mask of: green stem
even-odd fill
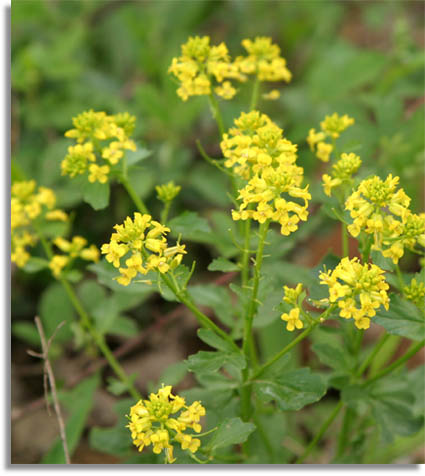
[[[395,268],[397,276],[399,283],[400,288],[400,292],[404,297],[404,291],[405,283],[403,278],[402,273],[398,264],[398,262],[395,266]]]
[[[244,242],[243,249],[241,255],[241,275],[242,287],[244,288],[247,284],[249,277],[249,268],[250,246],[251,219],[246,219],[244,225]]]
[[[253,419],[259,434],[263,442],[270,459],[270,463],[274,463],[274,451],[268,435],[266,430],[264,428],[258,416],[254,416]]]
[[[148,210],[146,206],[142,200],[138,195],[132,186],[127,178],[123,176],[121,176],[119,180],[120,182],[124,187],[133,201],[139,211],[143,214],[149,214]]]
[[[161,212],[160,219],[161,217],[161,223],[164,225],[166,225],[171,204],[171,201],[168,201],[164,203],[164,207],[162,211]]]
[[[220,328],[207,316],[198,309],[189,296],[186,291],[180,290],[169,278],[166,274],[161,274],[162,279],[166,285],[173,293],[179,301],[191,310],[200,323],[202,327],[211,329],[217,334],[225,340],[238,352],[240,352],[239,348],[234,342],[232,338],[224,331]]]
[[[136,400],[140,399],[141,395],[130,381],[127,375],[109,348],[105,341],[103,336],[99,334],[93,325],[89,316],[71,285],[64,277],[58,277],[67,294],[70,301],[74,307],[81,320],[82,326],[87,329],[87,330],[111,367],[119,378],[126,386],[132,397]],[[39,229],[37,229],[43,247],[49,259],[53,258],[53,253],[51,247]]]
[[[272,365],[279,360],[295,346],[301,341],[307,337],[317,325],[319,323],[315,322],[315,323],[305,330],[300,334],[292,341],[280,351],[276,354],[258,369],[251,378],[251,380],[255,380],[265,372]]]
[[[256,109],[258,101],[259,95],[260,82],[258,74],[257,74],[254,82],[251,99],[250,106],[250,111],[252,111]]]
[[[243,351],[248,358],[249,354],[249,345],[252,328],[253,319],[257,309],[258,304],[257,300],[263,256],[265,241],[269,225],[269,219],[266,222],[260,225],[259,236],[259,241],[256,255],[254,271],[253,286],[251,297],[245,321],[243,340],[243,345],[242,347]]]
[[[414,355],[423,348],[425,342],[425,338],[415,344],[413,344],[405,354],[390,365],[366,381],[364,385],[368,385],[376,381],[390,373],[394,370],[402,365],[410,359]]]
[[[316,435],[300,457],[295,461],[295,464],[299,464],[303,462],[320,440],[326,431],[342,409],[344,405],[341,399],[340,400],[328,418],[323,424],[319,430]]]
[[[368,356],[363,362],[359,368],[358,369],[355,375],[356,377],[360,377],[369,366],[375,357],[379,352],[390,336],[389,334],[385,333],[381,336],[381,337]]]
[[[218,103],[213,93],[210,93],[209,98],[209,102],[211,107],[212,113],[213,116],[217,124],[219,130],[220,136],[220,141],[224,133],[224,127],[222,118]]]
[[[349,240],[347,228],[345,224],[346,223],[341,223],[342,235],[342,257],[349,257]]]
[[[339,435],[338,439],[337,456],[338,457],[342,456],[348,444],[349,444],[350,430],[351,425],[355,416],[354,410],[348,407],[345,410],[342,426]]]

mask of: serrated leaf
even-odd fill
[[[233,309],[232,304],[231,297],[228,291],[225,287],[214,284],[203,284],[201,285],[189,286],[188,289],[189,294],[198,306],[203,306],[210,307],[215,313],[218,318],[226,325],[233,328],[234,323],[232,313]]]
[[[425,323],[424,318],[419,309],[413,304],[403,299],[397,295],[393,294],[390,299],[389,311],[385,311],[382,307],[378,309],[375,317],[373,317],[373,321],[386,329],[389,334],[391,334],[406,337],[417,341],[422,340],[425,333]]]
[[[109,203],[110,191],[109,183],[103,183],[97,182],[91,183],[87,181],[83,186],[83,197],[84,201],[91,205],[94,210],[99,210],[103,209],[107,207]]]
[[[227,352],[234,352],[234,350],[230,343],[225,340],[219,336],[213,331],[210,329],[199,328],[197,332],[199,338],[204,342],[210,346],[216,349]]]
[[[214,433],[212,437],[206,446],[204,450],[213,452],[220,448],[223,448],[228,446],[245,442],[249,436],[256,428],[253,423],[245,423],[239,417],[225,420]]]
[[[220,257],[215,259],[209,264],[208,269],[210,271],[218,271],[227,272],[238,271],[239,269],[238,265],[235,263],[222,257]]]
[[[205,243],[209,243],[214,242],[215,239],[212,235],[211,229],[206,219],[200,216],[195,212],[185,211],[180,215],[172,219],[168,224],[171,230],[171,235],[175,237],[181,235],[183,240]]]
[[[266,378],[255,381],[254,388],[259,398],[264,402],[268,402],[274,400],[281,410],[285,410],[297,411],[307,405],[315,402],[321,399],[326,392],[326,383],[320,375],[311,373],[310,368],[303,368],[286,372],[272,379]]]
[[[210,373],[215,372],[226,365],[232,365],[239,369],[245,368],[246,364],[245,358],[241,353],[217,351],[216,352],[200,351],[198,353],[188,357],[186,363],[188,370],[197,373]]]

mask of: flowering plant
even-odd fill
[[[289,82],[292,76],[278,46],[265,36],[241,41],[245,53],[232,58],[225,43],[213,46],[209,37],[190,37],[167,70],[178,84],[176,94],[185,102],[196,96],[206,96],[218,128],[215,146],[221,157],[212,158],[198,141],[199,154],[228,181],[232,207],[224,212],[224,238],[211,232],[208,222],[193,211],[173,215],[173,202],[185,188],[172,182],[156,185],[158,202],[147,204],[131,181],[131,173],[150,154],[132,139],[136,118],[127,113],[111,115],[91,110],[80,113],[64,136],[73,141],[60,165],[61,173],[84,188],[84,199],[97,211],[108,206],[111,185],[123,185],[136,210],[110,226],[99,249],[79,235],[71,236],[71,215],[55,207],[55,192],[30,180],[15,181],[11,190],[12,261],[26,272],[50,271],[74,307],[79,319],[72,327],[76,348],[102,354],[115,374],[107,387],[112,394],[131,396],[118,402],[121,419],[113,429],[93,428],[90,439],[95,447],[109,446],[107,434],[132,461],[163,463],[299,463],[310,461],[329,426],[338,422],[338,443],[333,462],[346,462],[365,449],[357,434],[367,439],[371,427],[388,443],[397,435],[416,435],[423,427],[423,416],[413,408],[420,397],[411,386],[412,372],[402,372],[405,362],[424,347],[423,271],[411,277],[400,269],[399,260],[408,252],[422,257],[425,243],[425,214],[415,214],[397,176],[369,176],[353,146],[339,146],[339,139],[356,124],[353,117],[334,113],[325,117],[318,132],[311,127],[305,140],[324,170],[320,187],[306,179],[298,147],[270,117],[261,111],[260,99],[278,99],[279,93],[275,90],[260,94],[267,83]],[[140,374],[129,375],[109,347],[111,334],[132,335],[132,320],[119,312],[142,304],[156,292],[166,301],[181,303],[198,322],[197,336],[209,349],[190,354],[180,365],[182,379],[171,372],[152,385],[149,398],[142,398]],[[320,206],[341,224],[341,256],[327,254],[315,269],[303,271],[280,260],[284,246],[292,247],[313,222]],[[207,270],[224,273],[228,286],[195,283],[197,266],[190,253],[193,242],[213,244],[218,252]],[[333,391],[339,400],[324,408],[315,434],[290,433],[289,421],[305,407],[328,400]],[[251,81],[252,95],[248,105],[227,124],[221,113],[221,100],[230,101]],[[401,336],[413,342],[399,358],[379,360],[382,350]],[[84,292],[78,258],[92,263],[87,268],[100,282]],[[314,356],[310,367],[304,367],[299,351],[309,338]],[[181,395],[170,393],[188,373],[192,375],[191,385],[181,387]],[[368,333],[375,325],[380,334],[377,342],[366,341]],[[393,382],[398,391],[389,394],[385,389]],[[225,249],[214,241],[227,240],[229,246]],[[131,443],[140,454],[132,455]],[[64,226],[48,227],[49,221]]]

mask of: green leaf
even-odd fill
[[[122,399],[114,405],[114,412],[117,414],[118,418],[117,424],[111,428],[103,428],[95,427],[90,431],[89,438],[89,442],[91,447],[101,452],[119,456],[123,456],[130,451],[133,446],[129,429],[126,428],[127,420],[125,415],[129,414],[131,406],[135,403],[132,399]]]
[[[199,351],[199,352],[188,357],[186,363],[188,370],[197,373],[210,373],[215,372],[226,365],[232,365],[238,369],[243,369],[246,365],[245,359],[242,353],[217,351],[215,352]]]
[[[254,388],[259,398],[266,403],[273,399],[281,410],[297,411],[307,405],[315,402],[321,399],[326,392],[326,385],[322,377],[317,374],[312,374],[310,368],[303,368],[286,372],[272,379],[270,378],[260,379],[254,383]]]
[[[373,319],[374,322],[384,327],[388,333],[409,338],[417,341],[422,340],[425,333],[425,323],[424,318],[419,309],[413,304],[403,299],[397,295],[393,294],[390,299],[389,311],[386,311],[381,308],[378,309],[376,315]]]
[[[84,201],[91,205],[94,210],[99,210],[103,209],[107,207],[109,203],[110,191],[109,182],[103,184],[98,182],[91,183],[87,181],[83,186],[83,197]]]
[[[55,337],[55,341],[62,342],[69,340],[72,336],[70,325],[74,320],[75,313],[73,307],[65,290],[59,282],[55,282],[48,287],[43,294],[39,304],[38,310],[43,326],[46,338],[50,338],[58,326],[63,320],[67,323],[58,332]]]
[[[91,313],[106,297],[105,289],[93,280],[85,280],[78,288],[78,294],[85,308]]]
[[[107,332],[108,334],[121,336],[126,337],[135,337],[138,332],[138,328],[136,324],[132,318],[121,315],[117,315],[113,321],[109,324]]]
[[[112,394],[116,396],[118,396],[124,393],[128,390],[128,385],[114,377],[109,377],[107,380],[107,390]],[[132,384],[136,379],[138,375],[138,373],[134,373],[128,377],[129,382]]]
[[[36,327],[34,323],[23,321],[19,321],[21,322],[16,322],[12,324],[12,334],[16,337],[24,341],[34,347],[38,348],[40,345],[40,338]]]
[[[23,268],[25,272],[31,273],[35,273],[43,269],[47,269],[49,265],[49,261],[45,259],[37,257],[30,257],[30,258],[27,262]]]
[[[183,241],[191,241],[203,243],[212,243],[215,239],[212,234],[211,229],[206,219],[200,216],[195,212],[185,211],[180,215],[172,219],[168,224],[171,230],[171,236],[177,237],[181,234]]]
[[[137,147],[136,151],[126,151],[125,157],[126,157],[127,166],[130,167],[151,156],[153,152],[136,144],[138,146]]]
[[[339,342],[331,341],[332,342],[316,343],[312,345],[312,349],[318,356],[321,362],[337,371],[341,371],[347,373],[351,371],[353,363],[354,363],[347,352]]]
[[[213,436],[205,447],[205,450],[213,452],[220,448],[226,447],[231,445],[238,444],[245,442],[249,436],[256,428],[253,423],[245,423],[239,417],[225,420],[213,434]]]
[[[221,321],[226,325],[233,328],[234,322],[232,312],[233,310],[231,297],[228,290],[225,287],[214,284],[201,284],[203,285],[189,286],[188,288],[188,292],[198,306],[203,306],[210,307]]]
[[[235,263],[224,258],[220,257],[215,259],[209,264],[208,269],[210,271],[217,271],[228,272],[237,271],[239,270],[239,266]]]
[[[69,450],[71,455],[76,448],[79,442],[83,432],[87,418],[93,406],[94,400],[94,393],[99,384],[99,375],[96,374],[80,383],[79,385],[70,391],[62,394],[59,401],[64,405],[67,414],[65,431]],[[58,438],[49,451],[42,459],[41,464],[65,464],[65,459],[63,451],[62,441]]]
[[[226,352],[234,352],[234,350],[230,343],[225,340],[219,336],[213,331],[210,329],[199,328],[197,332],[199,338],[204,342],[210,346],[216,349]]]
[[[174,386],[179,384],[184,378],[187,374],[187,367],[184,361],[178,362],[167,367],[161,375],[158,380],[158,388],[163,382],[165,386],[166,385],[170,385]]]

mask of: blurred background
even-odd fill
[[[167,71],[173,57],[180,54],[180,46],[189,36],[210,35],[213,45],[225,41],[232,56],[242,54],[241,39],[269,35],[279,45],[293,75],[290,85],[278,85],[282,96],[275,102],[262,101],[259,108],[284,129],[286,137],[299,145],[299,159],[314,195],[324,201],[320,180],[323,169],[304,141],[311,126],[317,128],[324,116],[336,112],[354,117],[357,122],[342,135],[339,144],[362,156],[361,176],[399,174],[401,184],[412,199],[412,210],[423,211],[424,133],[424,9],[423,2],[311,1],[98,1],[20,0],[12,3],[12,134],[12,179],[34,178],[39,184],[55,189],[61,207],[74,210],[74,230],[99,246],[110,238],[111,227],[133,212],[133,206],[120,186],[113,188],[110,208],[96,212],[83,202],[81,192],[69,178],[60,176],[60,164],[70,143],[63,133],[72,126],[71,118],[84,110],[92,109],[115,113],[127,111],[138,117],[134,137],[153,153],[132,177],[133,184],[152,212],[160,212],[153,186],[173,180],[183,188],[172,209],[173,216],[186,209],[196,211],[209,222],[218,246],[209,241],[190,243],[190,257],[197,260],[196,283],[212,279],[204,271],[213,258],[227,253],[230,202],[226,194],[226,178],[202,160],[194,143],[199,137],[211,156],[220,157],[218,134],[205,97],[191,98],[184,104],[176,94],[176,86]],[[41,365],[26,355],[27,348],[38,343],[32,322],[35,314],[73,314],[47,271],[31,275],[12,268],[12,404],[13,434],[12,462],[19,463],[39,463],[56,435],[56,424],[45,425]],[[158,379],[165,368],[197,350],[196,325],[190,316],[182,315],[184,325],[168,327],[164,338],[162,316],[173,311],[173,306],[152,295],[141,307],[142,298],[131,296],[132,309],[127,309],[127,334],[110,337],[112,347],[118,348],[142,332],[137,351],[123,353],[128,372],[138,371],[146,377],[137,384],[143,390]],[[315,267],[327,250],[340,251],[339,230],[329,218],[319,229],[313,224],[280,253],[280,259],[301,266]],[[59,385],[67,385],[89,357],[74,353],[75,334],[70,331],[53,351]],[[108,392],[97,390],[95,406],[85,427],[97,423],[104,426],[113,425],[110,409],[115,400]],[[227,128],[246,105],[250,90],[243,87],[234,101],[220,103]],[[74,462],[108,462],[107,457],[90,448],[83,438]],[[402,264],[405,270],[416,271],[418,262],[409,255]],[[90,294],[90,278],[79,292]]]

